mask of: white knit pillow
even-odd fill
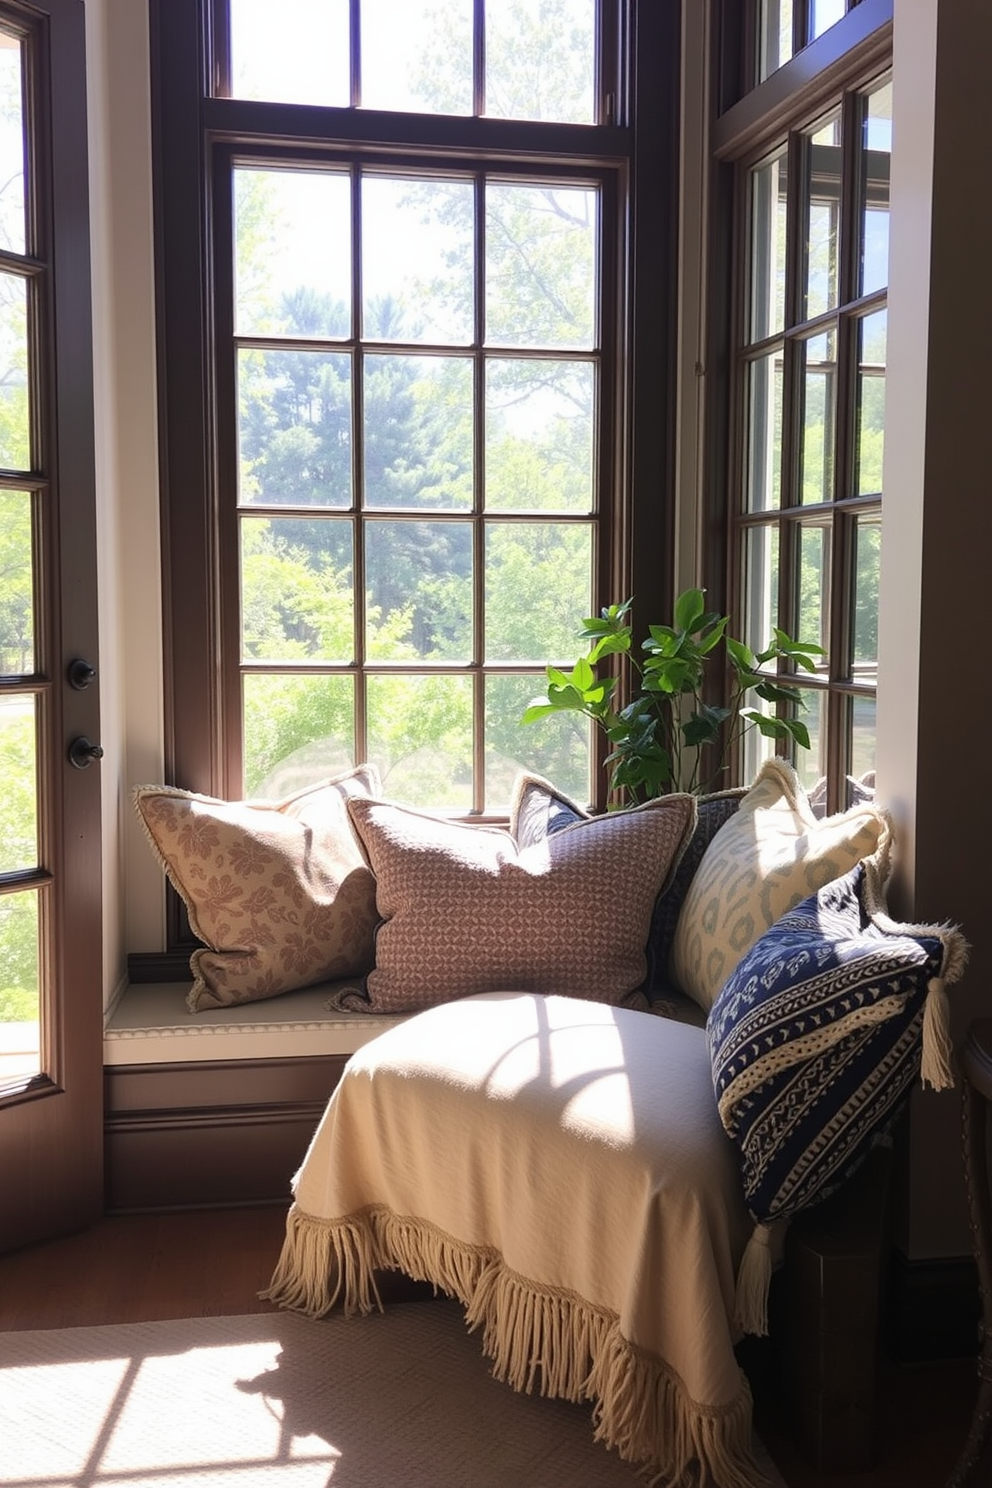
[[[885,877],[892,826],[886,813],[867,802],[832,817],[817,819],[793,768],[780,758],[767,760],[736,812],[711,841],[686,895],[675,932],[670,971],[673,983],[708,1012],[728,976],[759,937],[785,913],[827,883],[850,871],[859,861],[872,856]]]

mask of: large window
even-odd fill
[[[661,410],[668,391],[669,239],[675,220],[666,207],[677,6],[659,5],[646,20],[600,0],[449,0],[445,4],[287,0],[278,13],[255,0],[171,0],[153,5],[167,553],[170,571],[170,777],[219,794],[279,796],[364,758],[376,763],[392,796],[475,817],[505,815],[516,771],[535,768],[584,800],[600,796],[593,739],[572,719],[538,730],[519,721],[550,663],[572,660],[578,621],[636,584],[637,396]],[[663,221],[643,274],[630,219],[636,171],[651,171],[654,198],[643,219]],[[643,531],[661,535],[666,489],[642,476]],[[637,136],[638,46],[651,51],[650,95]],[[643,548],[639,562],[664,596],[664,553]],[[651,342],[651,387],[635,388],[638,346]],[[646,283],[636,329],[629,310],[637,275]]]
[[[824,656],[814,675],[790,678],[813,746],[794,757],[801,776],[820,811],[840,809],[873,793],[886,347],[889,165],[891,149],[891,87],[875,37],[866,60],[853,52],[845,79],[825,101],[807,86],[798,92],[789,118],[760,131],[760,89],[737,108],[749,119],[750,144],[736,161],[736,304],[732,382],[733,417],[737,433],[731,459],[730,584],[742,633],[755,652],[767,646],[775,626],[824,647]],[[752,776],[769,741],[753,733],[743,774]],[[726,154],[734,154],[728,128]]]

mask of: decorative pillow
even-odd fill
[[[696,826],[670,882],[656,900],[647,943],[647,975],[644,989],[652,1003],[663,997],[682,998],[678,989],[671,986],[668,971],[670,956],[682,903],[705,852],[716,833],[735,812],[747,789],[740,788],[698,797]],[[591,819],[589,814],[541,777],[525,773],[518,776],[511,805],[510,828],[518,847],[529,846],[568,825]]]
[[[845,874],[860,861],[875,854],[883,877],[887,868],[892,826],[886,813],[867,802],[832,817],[816,819],[794,770],[782,759],[767,760],[731,818],[716,833],[694,875],[679,914],[669,968],[673,983],[708,1012],[718,991],[746,951],[783,914],[826,883]]]
[[[566,828],[520,850],[508,832],[451,822],[382,801],[352,799],[347,807],[375,874],[380,922],[376,933],[375,966],[366,980],[367,1005],[375,1011],[417,1010],[469,994],[502,990],[563,994],[619,1005],[644,982],[646,944],[653,903],[670,876],[695,823],[695,803],[691,796],[673,795],[635,810],[597,817]]]
[[[720,1120],[739,1150],[745,1199],[759,1227],[742,1264],[738,1288],[738,1320],[753,1331],[763,1331],[768,1227],[827,1197],[853,1174],[903,1110],[918,1074],[938,1089],[952,1084],[944,984],[958,980],[967,956],[967,946],[957,927],[899,925],[885,915],[879,869],[869,860],[812,894],[763,934],[738,963],[718,994],[708,1018],[707,1035]],[[753,1304],[755,1271],[761,1274],[757,1319]],[[741,1305],[741,1292],[753,1291],[750,1305]]]
[[[352,829],[344,802],[351,796],[377,794],[381,785],[374,767],[365,765],[280,801],[229,802],[171,787],[144,786],[134,789],[135,804],[157,857],[187,907],[191,928],[207,948],[194,951],[190,960],[194,981],[187,1000],[192,1011],[264,999],[319,981],[364,973],[372,964],[375,921],[375,883]]]

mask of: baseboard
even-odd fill
[[[969,1256],[912,1260],[895,1249],[891,1256],[888,1319],[889,1345],[893,1354],[901,1363],[916,1363],[973,1356],[978,1353],[981,1307],[976,1262]]]

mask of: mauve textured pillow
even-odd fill
[[[653,904],[683,851],[695,821],[695,801],[688,795],[671,795],[637,810],[598,817],[570,826],[520,851],[509,832],[448,821],[386,802],[353,798],[347,807],[375,874],[380,922],[376,933],[375,966],[366,979],[367,1004],[373,1012],[415,1011],[472,993],[503,990],[562,994],[620,1005],[644,982],[646,944]]]
[[[351,826],[345,803],[350,796],[378,794],[380,783],[375,767],[364,765],[278,802],[230,802],[166,786],[144,786],[134,789],[135,804],[157,858],[186,905],[192,930],[206,945],[189,959],[194,980],[187,1002],[192,1011],[265,999],[317,982],[362,974],[372,965],[376,917],[374,881]]]

